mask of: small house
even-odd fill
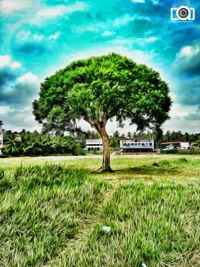
[[[189,142],[177,141],[173,141],[175,142],[165,142],[161,143],[161,150],[167,151],[168,150],[179,149],[183,150],[185,149],[189,149],[190,147],[190,146]]]
[[[152,139],[143,139],[145,140],[137,139],[129,139],[125,140],[121,140],[120,143],[120,150],[123,152],[153,152],[154,150],[154,140]]]
[[[86,139],[86,145],[85,150],[88,151],[95,151],[99,152],[103,151],[103,144],[102,139]]]

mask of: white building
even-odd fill
[[[90,151],[103,151],[103,144],[101,139],[86,139],[86,145],[85,150]]]
[[[2,125],[3,127],[3,123],[0,119],[0,156],[2,154],[3,142],[3,132]]]
[[[191,148],[190,147],[190,146],[189,142],[176,141],[174,142],[165,142],[161,143],[161,149],[164,150],[172,150],[177,148],[182,150],[187,149]]]
[[[132,139],[127,140],[129,139],[125,140],[121,140],[120,143],[120,150],[123,152],[150,152],[154,151],[154,141],[153,139],[147,140],[148,139],[142,140],[138,139],[130,140]]]

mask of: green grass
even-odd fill
[[[8,159],[1,161],[1,168],[4,172],[4,177],[0,176],[0,266],[40,266],[99,267],[103,266],[132,267],[139,267],[142,262],[146,263],[147,267],[200,267],[200,159],[189,157],[161,157],[156,159],[148,158],[116,158],[111,162],[116,172],[109,174],[94,174],[90,172],[101,164],[99,159],[84,159],[61,161],[54,160],[47,164],[44,158],[39,162],[34,159],[26,158],[21,166],[21,159],[13,159],[13,164],[8,164]],[[102,226],[111,226],[111,231],[107,233],[102,230]]]
[[[73,239],[76,235],[83,222],[94,215],[106,189],[105,183],[89,179],[83,170],[68,170],[56,165],[45,165],[42,167],[37,166],[29,167],[18,167],[11,177],[4,177],[0,182],[1,193],[0,200],[0,266],[40,266],[49,261],[58,254],[69,240]]]

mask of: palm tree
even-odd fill
[[[6,140],[5,143],[3,150],[4,155],[5,154],[12,155],[19,155],[20,153],[20,146],[18,141],[14,140],[9,138],[9,139]]]
[[[65,138],[58,136],[54,136],[56,137],[52,138],[51,143],[52,148],[55,150],[55,153],[63,153],[67,152],[68,148],[69,148],[69,144]]]

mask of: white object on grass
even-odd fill
[[[142,263],[140,267],[146,267],[148,266],[144,263]]]
[[[103,231],[107,233],[110,232],[111,228],[112,227],[107,226],[103,226],[102,229]]]

